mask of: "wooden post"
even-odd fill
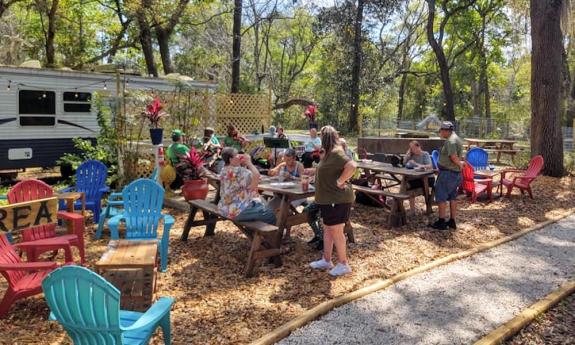
[[[123,110],[120,96],[122,91],[121,86],[120,69],[116,69],[116,95],[114,123],[115,138],[118,161],[118,166],[119,184],[123,185],[125,179],[124,166],[123,142],[121,140],[120,136],[123,135],[123,128],[122,124],[123,118],[122,112]]]

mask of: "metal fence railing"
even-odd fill
[[[514,122],[493,118],[489,119],[481,118],[468,118],[456,122],[457,131],[461,136],[473,138],[506,138],[524,141],[529,141],[530,135],[530,126],[529,121]],[[363,135],[387,135],[399,129],[408,130],[412,130],[435,131],[438,127],[440,122],[438,119],[414,120],[399,120],[391,118],[385,119],[376,119],[370,120],[364,122]],[[573,139],[573,127],[562,127],[562,133],[564,148],[564,152],[570,152],[575,150]]]

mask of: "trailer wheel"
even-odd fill
[[[62,177],[62,178],[67,180],[71,178],[74,174],[75,172],[71,164],[63,164],[61,165],[60,166],[60,173]]]

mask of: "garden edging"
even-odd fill
[[[506,323],[500,326],[479,340],[473,345],[491,345],[500,344],[507,339],[515,335],[532,322],[536,318],[550,309],[566,297],[575,292],[575,281],[567,282],[559,288],[523,311],[515,317]]]

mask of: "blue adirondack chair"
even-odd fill
[[[44,294],[51,311],[50,319],[58,321],[63,327],[76,345],[137,344],[147,344],[157,327],[161,327],[166,345],[171,344],[170,323],[170,307],[175,302],[173,298],[162,297],[156,302],[144,313],[120,310],[120,291],[100,276],[84,267],[76,266],[65,266],[55,270],[43,280],[42,285]]]
[[[96,160],[89,160],[82,163],[78,168],[75,175],[76,179],[76,185],[62,190],[59,192],[84,192],[86,200],[86,208],[93,212],[94,223],[98,223],[101,211],[101,200],[104,194],[109,191],[109,187],[105,185],[107,176],[107,167],[102,163]],[[74,203],[74,209],[81,209],[81,201],[79,200]],[[65,201],[61,200],[59,205],[60,209],[66,209]]]
[[[101,213],[99,218],[97,230],[95,234],[95,239],[99,239],[101,238],[104,226],[104,222],[108,219],[118,215],[122,213],[123,205],[122,195],[121,191],[116,193],[112,193],[108,196],[108,200],[106,205]],[[158,170],[156,167],[150,177],[150,180],[157,181],[158,175]]]
[[[122,213],[111,218],[108,223],[112,239],[119,239],[119,235],[118,228],[121,221],[125,222],[126,232],[126,239],[140,240],[143,239],[158,239],[158,229],[160,220],[163,219],[164,226],[162,237],[159,244],[159,249],[161,260],[161,271],[165,272],[167,268],[168,249],[169,239],[169,232],[175,221],[172,216],[161,213],[164,194],[164,190],[158,183],[148,179],[139,179],[134,181],[124,188],[122,192],[123,205],[124,209]]]
[[[472,166],[474,171],[477,170],[483,170],[488,169],[489,165],[488,158],[488,153],[482,148],[477,147],[473,147],[467,152],[466,157],[466,161]]]
[[[437,150],[433,150],[431,155],[433,166],[435,169],[439,169],[439,152]]]

